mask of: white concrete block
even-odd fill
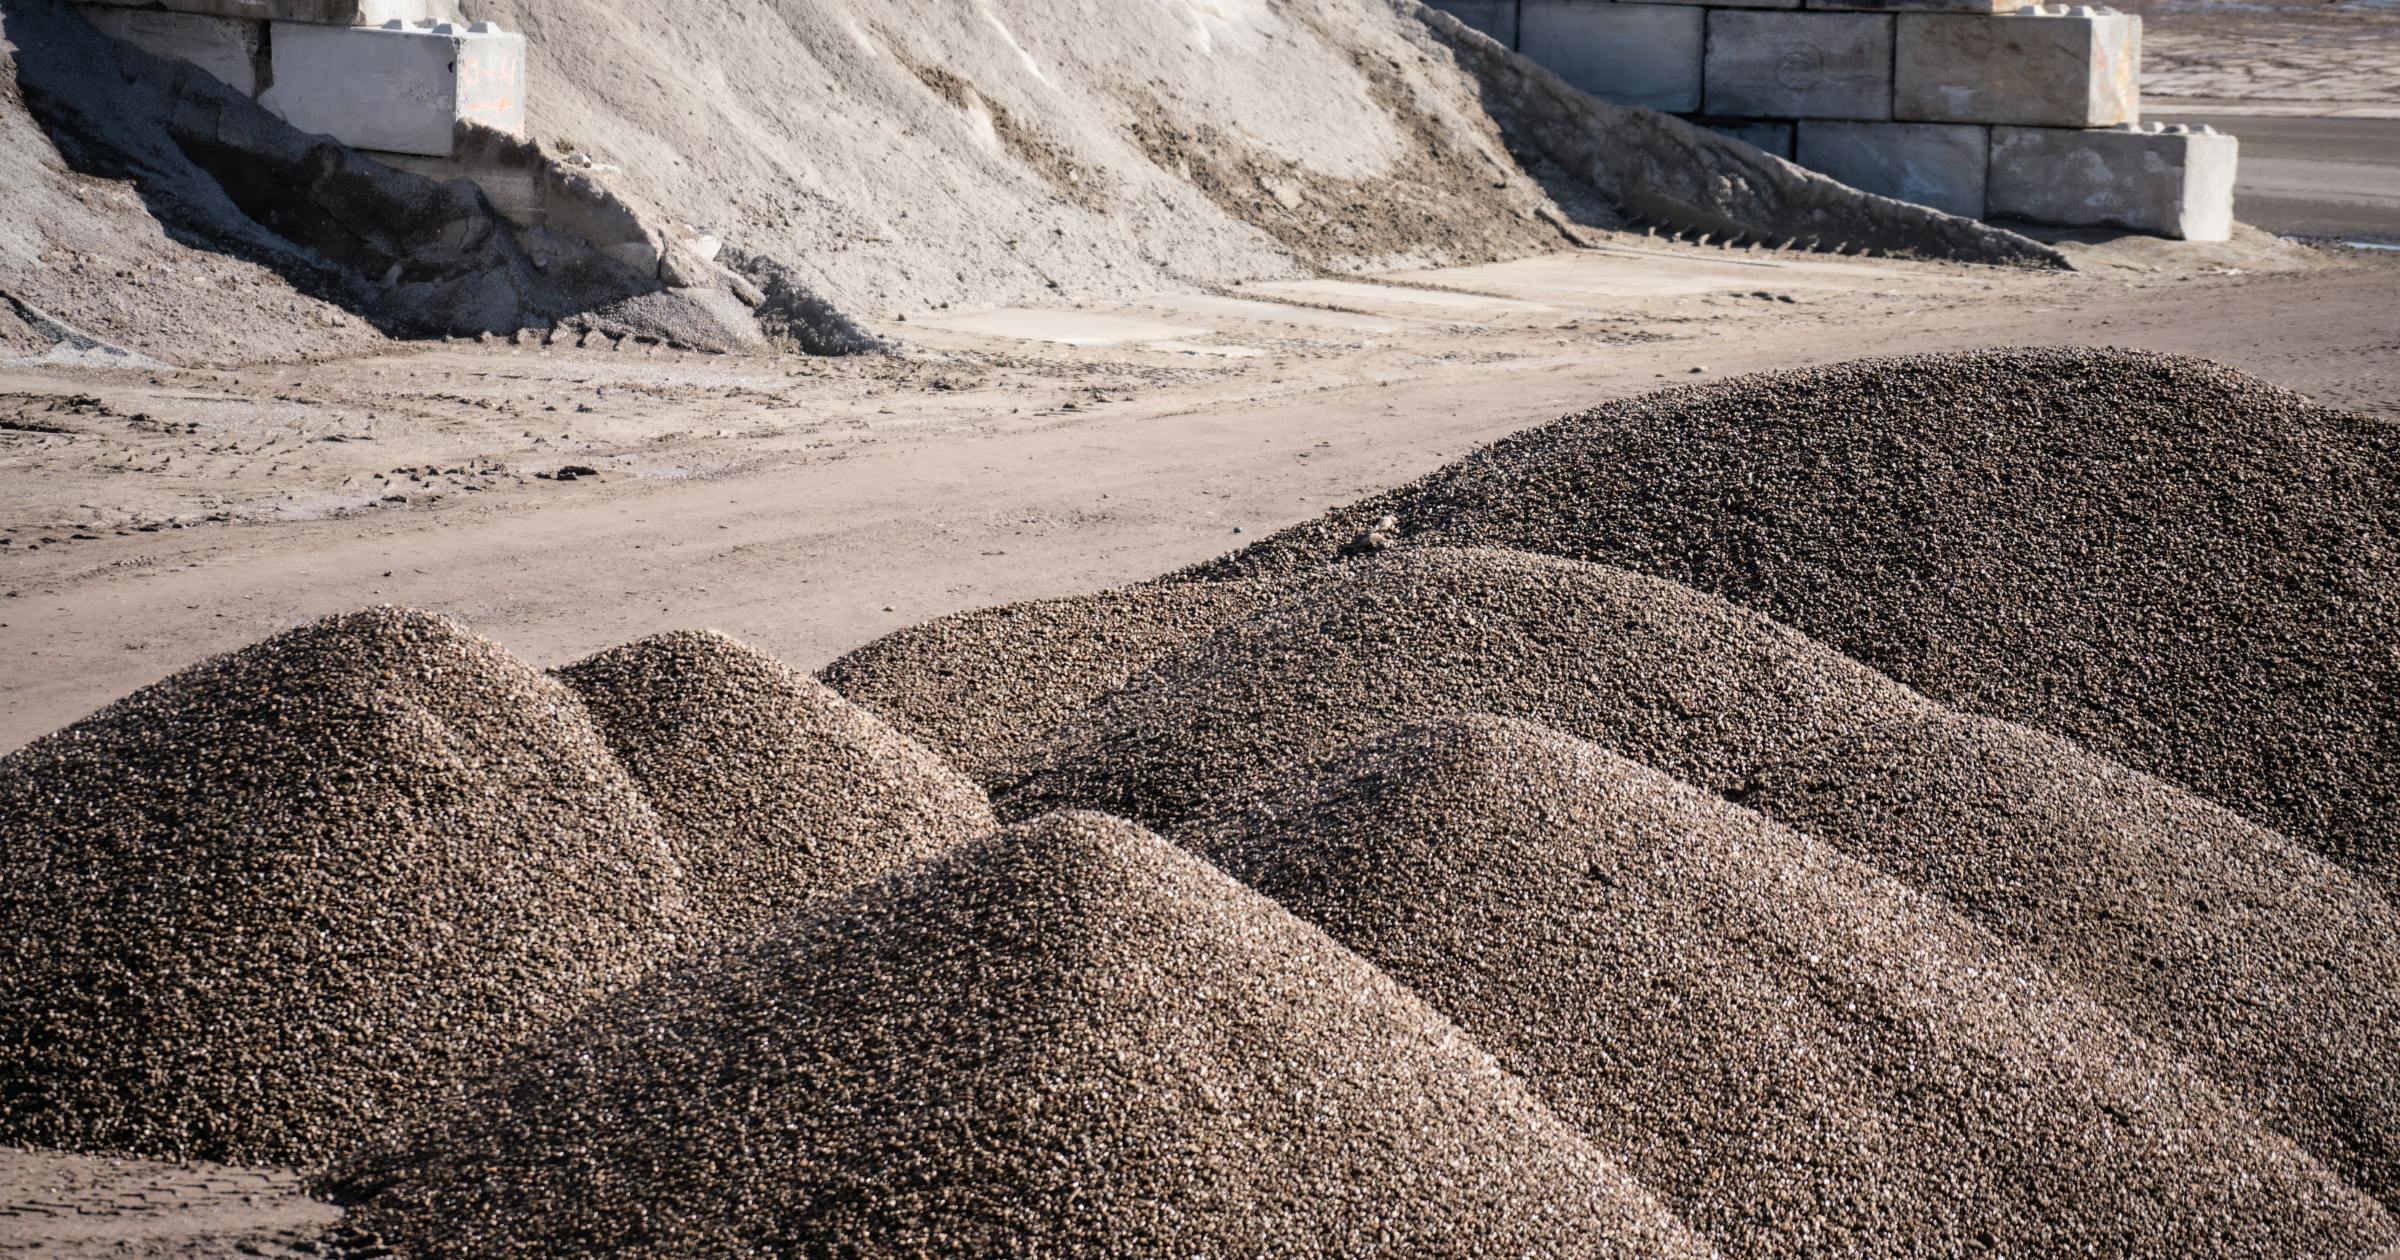
[[[257,94],[259,73],[265,52],[265,27],[263,23],[180,12],[83,5],[83,14],[97,30],[158,56],[192,63],[246,96]]]
[[[1802,0],[1647,0],[1647,2],[1685,4],[1717,8],[1788,9],[1802,8]]]
[[[1578,0],[1524,0],[1520,16],[1520,51],[1582,91],[1609,101],[1680,113],[1700,109],[1705,10],[1689,6]]]
[[[292,21],[316,24],[353,25],[366,21],[365,4],[360,0],[88,0],[92,3],[116,6],[157,7],[174,12],[258,21]],[[412,17],[441,15],[393,13],[386,16]]]
[[[1720,9],[1709,11],[1705,73],[1706,112],[1723,116],[1889,120],[1892,106],[1892,17],[1865,13],[1739,11]]]
[[[1693,120],[1707,128],[1787,160],[1793,159],[1795,150],[1795,124],[1788,121],[1702,118]]]
[[[1430,7],[1450,14],[1466,25],[1490,36],[1504,46],[1514,49],[1518,46],[1519,0],[1428,0]]]
[[[1972,218],[1981,218],[1986,214],[1990,129],[1979,125],[1853,122],[1808,120],[1798,123],[1797,163],[1861,190]]]
[[[2212,129],[2133,124],[2101,131],[2005,127],[1993,128],[1988,194],[1990,216],[2072,227],[2112,226],[2188,240],[2221,241],[2230,238],[2239,141]]]
[[[1805,7],[1812,10],[1892,13],[1911,12],[1989,16],[2013,13],[2032,6],[2038,0],[1806,0]]]
[[[303,130],[324,134],[357,148],[434,156],[451,154],[456,123],[470,120],[510,134],[523,134],[526,64],[524,38],[483,22],[469,28],[447,23],[373,28],[343,28],[278,22],[271,32],[272,82],[260,103]]]
[[[1896,20],[1895,117],[1905,121],[1970,122],[2065,128],[2107,127],[2139,120],[2141,18],[2104,9],[2048,5],[1997,18],[1902,13]]]

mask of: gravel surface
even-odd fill
[[[1414,1255],[1703,1256],[1710,1252],[1439,1015],[1320,933],[1165,842],[1117,820],[1087,815],[1043,819],[947,854],[761,937],[753,947],[656,979],[596,1009],[449,1119],[346,1171],[335,1189],[355,1200],[354,1224],[421,1257],[829,1255]]]
[[[2299,396],[2205,361],[2101,350],[2010,350],[1856,362],[1667,391],[1536,427],[1415,482],[1276,535],[1196,574],[1282,572],[1328,559],[1379,516],[1397,516],[1401,545],[1496,546],[1617,564],[1684,583],[1769,614],[1951,706],[2034,725],[2214,798],[2400,888],[2400,475],[2400,428],[2318,407]]]
[[[1227,804],[1174,838],[1362,955],[1459,1022],[1562,1116],[1585,1130],[1729,1255],[1910,1257],[1952,1254],[2357,1257],[2400,1236],[2385,1212],[2096,1003],[1934,900],[1821,843],[1587,743],[1526,722],[1477,716],[1393,731]]]
[[[1158,657],[1207,635],[1227,622],[1255,611],[1273,599],[1272,583],[1221,582],[1202,585],[1142,587],[1014,604],[945,616],[883,637],[840,658],[819,676],[851,700],[947,757],[980,782],[1004,781],[1017,771],[1028,747],[1129,680]]]
[[[1357,740],[1404,724],[1483,713],[1526,719],[1573,734],[1771,817],[1937,897],[2098,998],[2142,1032],[2190,1056],[2234,1095],[2388,1206],[2400,1185],[2400,918],[2373,884],[2222,808],[2024,727],[1956,714],[1760,615],[1669,582],[1597,565],[1506,552],[1404,547],[1319,572],[1314,587],[1167,659],[1055,735],[1024,783],[996,794],[1004,816],[1086,806],[1171,829],[1258,777],[1324,758]]]
[[[739,939],[815,897],[841,893],[994,828],[985,793],[943,760],[814,680],[724,635],[677,631],[606,651],[558,671],[560,681],[581,696],[613,752],[650,800],[687,875],[692,910],[713,939]]]
[[[654,962],[684,920],[680,874],[653,815],[570,693],[492,645],[434,616],[383,608],[319,621],[185,671],[0,761],[0,1141],[291,1166],[319,1164],[455,1086],[533,1031]]]

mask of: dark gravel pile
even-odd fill
[[[1203,585],[1149,586],[1007,605],[946,616],[887,635],[838,659],[819,676],[843,695],[939,752],[987,785],[1011,776],[1029,745],[1120,686],[1151,661],[1271,602],[1273,585],[1230,581]]]
[[[2362,1257],[2400,1234],[2384,1211],[2097,1004],[1941,904],[1814,840],[1582,741],[1527,723],[1484,716],[1398,730],[1225,805],[1174,838],[1343,943],[1459,1022],[1563,1118],[1578,1125],[1729,1255],[1760,1257],[2096,1254],[2121,1257]]]
[[[1708,1249],[1430,1008],[1318,932],[1166,842],[1119,821],[1086,815],[1042,819],[946,854],[697,967],[663,974],[586,1015],[449,1120],[348,1170],[333,1188],[358,1204],[352,1222],[419,1257],[836,1255],[853,1256],[1706,1256]]]
[[[2290,393],[2204,361],[2096,350],[2011,350],[1880,360],[1756,376],[1634,399],[1529,430],[1416,482],[1274,536],[1196,575],[1279,573],[1327,560],[1381,516],[1397,516],[1400,544],[1501,547],[1611,563],[1671,579],[1767,613],[1949,705],[2033,725],[2209,796],[2400,888],[2400,426],[2322,409]]]
[[[1938,897],[2113,1008],[2139,1031],[2180,1051],[2320,1159],[2389,1204],[2400,1192],[2400,923],[2374,885],[2229,811],[2035,731],[1954,713],[1762,616],[1675,584],[1606,567],[1508,552],[1404,548],[1322,570],[1312,587],[1167,659],[1058,733],[1026,781],[997,797],[1004,814],[1094,807],[1171,830],[1256,778],[1323,759],[1367,735],[1440,718],[1486,713],[1534,721],[1580,737],[1773,818]]]
[[[683,917],[678,870],[648,806],[614,761],[572,694],[497,648],[440,618],[382,608],[317,622],[183,672],[0,760],[0,1142],[253,1163],[315,1165],[408,1115],[581,1002],[636,975],[672,944]]]
[[[686,872],[692,909],[712,939],[741,937],[816,897],[842,892],[994,828],[985,793],[937,756],[807,676],[722,635],[679,631],[614,648],[558,671],[558,678],[581,697],[617,758],[650,799]]]

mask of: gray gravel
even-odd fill
[[[411,1114],[580,1002],[634,977],[673,943],[683,921],[680,874],[648,806],[614,761],[572,694],[495,647],[440,618],[381,608],[317,622],[183,672],[0,760],[0,1142],[264,1164],[316,1165]]]
[[[1481,713],[1523,718],[1576,735],[1782,822],[1949,903],[2201,1067],[2324,1162],[2390,1204],[2400,1174],[2400,917],[2373,884],[2222,808],[2024,727],[1956,714],[1764,617],[1684,587],[1618,569],[1509,552],[1404,547],[1319,571],[1314,587],[1167,659],[1052,737],[1036,771],[996,797],[1005,816],[1084,806],[1172,829],[1242,788],[1397,726]]]
[[[1158,838],[1115,820],[1086,815],[1047,818],[952,852],[761,937],[752,948],[661,976],[591,1012],[442,1124],[346,1170],[334,1188],[357,1201],[353,1224],[421,1257],[837,1255],[852,1256],[1703,1256],[1711,1253],[1440,1016],[1317,931]]]
[[[985,793],[950,765],[814,680],[730,638],[707,632],[675,632],[614,648],[558,671],[559,679],[581,696],[615,755],[654,805],[687,875],[693,911],[713,940],[745,936],[816,897],[837,894],[994,828]]]
[[[2123,1257],[2360,1257],[2400,1234],[2384,1211],[2079,991],[1930,898],[1821,843],[1587,743],[1529,723],[1478,716],[1393,731],[1223,804],[1174,838],[1359,953],[1447,1014],[1730,1255],[1758,1257],[2090,1254]]]
[[[1274,584],[1231,581],[1203,585],[1142,587],[1013,604],[946,616],[885,636],[840,658],[819,675],[843,695],[924,743],[985,784],[1005,780],[1017,771],[1029,746],[1130,679],[1151,661],[1271,602]]]
[[[2400,426],[2313,406],[2302,397],[2205,361],[2103,350],[2007,350],[1856,362],[1660,392],[1529,430],[1415,482],[1276,535],[1195,575],[1289,571],[1328,559],[1378,516],[1397,516],[1404,545],[1495,546],[1616,564],[1682,582],[1767,613],[1949,705],[2039,727],[2223,802],[2400,888]]]

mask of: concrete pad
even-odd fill
[[[1982,218],[1986,211],[1990,128],[1972,125],[1850,122],[1809,120],[1798,124],[1797,163],[1862,190],[1972,218]]]
[[[1892,118],[1893,18],[1881,14],[1711,10],[1707,24],[1705,83],[1706,112],[1725,117],[1808,118],[1883,121]]]
[[[2107,127],[2139,120],[2141,18],[2112,11],[2050,5],[1999,18],[1906,14],[1897,17],[1895,60],[1895,117],[1904,121],[1980,123],[2069,128]]]
[[[456,123],[470,120],[509,134],[523,134],[526,58],[524,37],[485,23],[345,28],[278,21],[271,29],[272,85],[260,96],[261,104],[303,130],[328,135],[356,148],[440,157],[452,154]]]
[[[189,62],[245,95],[256,95],[266,51],[264,23],[190,13],[83,4],[78,6],[96,30],[161,57]]]
[[[1791,121],[1702,118],[1693,120],[1700,125],[1774,155],[1789,160],[1795,156],[1795,124]]]
[[[1702,57],[1705,10],[1682,5],[1612,3],[1605,0],[1524,0],[1520,18],[1519,51],[1578,89],[1607,101],[1679,113],[1697,111],[1702,105]]]
[[[1076,346],[1103,346],[1185,339],[1210,335],[1211,329],[1110,313],[1064,309],[1005,308],[986,311],[922,316],[910,321],[909,327],[924,327],[1013,340],[1041,341]]]
[[[1519,29],[1519,0],[1428,0],[1430,7],[1450,14],[1468,26],[1488,35],[1505,46],[1514,49],[1518,47]]]
[[[2187,240],[2224,241],[2231,236],[2233,193],[2239,155],[2238,140],[2206,128],[2166,128],[2154,124],[2102,130],[2070,130],[1994,127],[1988,193],[1990,215],[2072,227],[2114,226]]]

